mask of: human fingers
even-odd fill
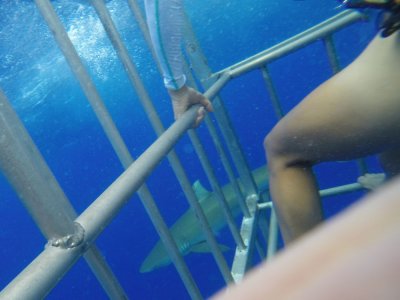
[[[200,124],[204,118],[206,113],[205,114],[205,109],[204,107],[200,107],[197,113],[197,116],[194,124],[194,128],[197,128]]]

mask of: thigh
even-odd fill
[[[351,65],[316,89],[286,116],[278,124],[274,129],[272,134],[277,136],[283,152],[296,158],[312,162],[335,160],[351,159],[369,154],[386,151],[400,146],[400,42],[399,33],[387,39],[375,38],[362,54]]]

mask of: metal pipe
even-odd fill
[[[246,272],[250,265],[253,252],[259,213],[257,207],[258,197],[248,198],[248,206],[250,211],[251,217],[249,218],[243,218],[241,228],[241,235],[245,243],[246,248],[242,250],[238,248],[236,248],[234,260],[232,266],[232,275],[236,283],[242,280]]]
[[[140,29],[144,37],[146,43],[149,47],[152,53],[152,55],[155,61],[158,65],[159,70],[160,68],[157,58],[156,60],[156,55],[153,47],[152,46],[151,38],[149,32],[145,18],[144,18],[139,5],[137,1],[135,0],[128,0],[128,2],[129,6]]]
[[[74,227],[72,221],[76,215],[75,212],[45,161],[27,131],[9,103],[4,93],[0,89],[0,166],[3,173],[13,187],[45,237],[52,239],[57,239],[70,234],[74,234]]]
[[[133,162],[133,160],[114,123],[98,93],[89,75],[83,65],[76,51],[68,37],[66,32],[49,2],[45,0],[37,0],[36,2],[43,16],[54,33],[56,40],[64,54],[67,60],[85,93],[116,153],[123,166],[126,168]],[[178,271],[190,294],[196,299],[200,299],[201,297],[197,287],[186,266],[182,258],[176,245],[172,245],[173,237],[162,236],[162,240],[165,242],[167,250],[171,256],[174,263],[177,267]],[[160,215],[153,205],[154,201],[147,187],[143,186],[138,192],[140,198],[158,232],[167,232],[167,227],[164,221],[160,219]]]
[[[278,223],[276,214],[274,209],[271,205],[270,220],[269,228],[268,243],[267,256],[267,260],[270,260],[275,254],[277,250],[278,234]]]
[[[165,247],[181,278],[192,300],[193,299],[203,299],[203,298],[186,264],[168,227],[164,221],[152,196],[147,188],[142,188],[146,185],[142,185],[138,192],[141,198],[145,208],[160,237],[163,242]]]
[[[264,81],[265,81],[266,87],[271,99],[272,104],[276,115],[280,120],[284,115],[277,93],[268,70],[267,65],[264,65],[261,69]]]
[[[258,192],[246,160],[230,121],[226,110],[220,97],[216,97],[213,102],[214,108],[214,114],[228,149],[233,162],[243,183],[243,191],[245,196],[250,198]],[[203,85],[207,89],[214,84],[216,77],[208,80],[211,74],[211,70],[206,63],[206,59],[197,40],[187,16],[184,30],[186,51],[190,60],[192,69],[193,69]],[[224,77],[230,79],[230,75],[226,73],[219,76],[219,78]]]
[[[237,195],[239,204],[241,208],[242,212],[245,217],[250,217],[250,213],[244,198],[243,199],[243,194],[236,179],[232,168],[228,160],[228,158],[224,150],[220,140],[218,137],[217,131],[208,114],[205,118],[205,122],[213,141],[215,145],[220,158],[226,172],[235,194]]]
[[[332,35],[331,34],[326,36],[323,39],[324,44],[333,73],[334,74],[338,73],[341,69],[336,51]]]
[[[179,274],[186,288],[192,299],[202,299],[201,294],[189,270],[186,265],[178,248],[166,224],[163,219],[147,186],[145,184],[138,190],[138,194],[149,216],[159,235],[165,246],[167,251]],[[133,64],[130,61],[130,57],[121,39],[118,34],[117,30],[105,5],[104,1],[100,0],[91,0],[92,3],[117,52],[121,60],[124,64],[126,68],[131,81],[136,81],[136,71]],[[137,4],[134,1],[130,1],[130,5],[137,16],[138,10]],[[141,14],[138,14],[140,27],[146,26],[144,20],[140,19]],[[134,160],[131,158],[130,163]]]
[[[53,243],[61,243],[66,236],[73,237],[75,230],[73,222],[77,215],[75,211],[37,148],[23,125],[9,103],[5,95],[0,88],[0,165],[3,173],[13,187],[45,237]],[[95,275],[101,283],[111,299],[127,299],[126,294],[95,245],[86,253],[85,258]],[[66,241],[65,247],[73,246]],[[26,289],[26,286],[20,286],[20,289]]]
[[[71,249],[64,249],[57,247],[49,246],[44,249],[41,254],[37,257],[11,282],[0,292],[0,298],[3,299],[19,300],[20,299],[29,300],[44,299],[51,290],[80,257],[84,251],[84,243],[79,246]]]
[[[97,0],[93,0],[92,2],[115,49],[120,59],[124,66],[129,78],[139,97],[139,99],[157,135],[161,136],[165,130],[148,94],[133,63],[105,6],[103,1]],[[205,234],[206,239],[209,244],[213,254],[226,282],[230,282],[231,278],[226,262],[218,245],[202,209],[199,204],[184,170],[175,152],[171,151],[167,156],[182,188],[191,206],[194,210],[199,218],[201,226]],[[219,80],[217,87],[224,85]],[[213,93],[212,89],[209,93]]]
[[[129,165],[131,162],[127,159],[130,155],[118,131],[90,77],[82,62],[79,57],[62,24],[52,6],[49,0],[35,0],[36,5],[50,28],[59,47],[63,53],[67,61],[78,80],[84,92],[104,130],[121,162],[122,161],[124,166]]]
[[[216,73],[211,76],[213,77],[217,77],[226,72],[230,73],[232,77],[236,77],[240,75],[262,66],[272,61],[277,59],[305,46],[350,24],[366,18],[361,12],[347,10],[338,14],[330,19],[326,20],[315,26],[268,49]]]
[[[242,251],[245,247],[245,246],[238,230],[236,227],[234,218],[220,186],[211,165],[209,161],[202,145],[197,135],[193,129],[189,129],[188,133],[198,157],[199,157],[200,161],[218,201],[219,204],[224,215],[229,228],[236,243],[238,248]]]
[[[74,221],[81,225],[85,232],[84,241],[76,247],[66,250],[50,245],[2,291],[0,295],[7,299],[41,299],[45,297],[49,291],[61,278],[69,268],[84,252],[83,246],[90,245],[106,227],[132,195],[143,183],[147,177],[193,123],[196,117],[198,106],[194,106],[189,110],[176,122],[159,138],[121,175]]]
[[[351,183],[353,184],[349,184],[331,188],[325,189],[320,191],[319,193],[321,197],[323,197],[341,194],[351,192],[360,190],[364,188],[360,183]]]
[[[239,204],[243,213],[245,217],[250,217],[250,214],[242,192],[237,181],[221,141],[217,133],[217,131],[208,113],[205,117],[204,121],[212,139],[225,170],[227,174],[235,194],[237,195]],[[190,86],[198,88],[196,84],[195,80],[191,73],[187,64],[185,64],[186,74],[188,74],[187,79]],[[223,85],[229,80],[229,77],[225,77]]]

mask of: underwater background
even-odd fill
[[[78,84],[32,0],[0,0],[0,85],[28,130],[76,210],[79,214],[122,173],[123,169],[104,134]],[[340,12],[337,1],[306,0],[302,1],[284,0],[279,1],[265,0],[242,1],[238,0],[185,0],[186,9],[212,71],[218,71],[290,37]],[[89,1],[57,0],[52,2],[80,56],[88,69],[104,101],[133,156],[138,157],[156,138],[133,89]],[[96,243],[131,299],[189,299],[188,295],[173,265],[145,274],[139,273],[140,264],[157,241],[158,237],[137,196],[134,196],[99,238]],[[253,71],[229,83],[222,91],[223,98],[251,169],[265,164],[262,142],[265,135],[277,121],[260,72]],[[0,290],[42,251],[46,241],[0,172]],[[332,75],[322,41],[309,46],[268,65],[285,113],[289,110],[314,88]],[[131,12],[125,0],[110,0],[107,5],[165,126],[169,126],[173,121],[170,103],[158,72]],[[164,160],[147,181],[149,187],[166,221],[170,225],[189,208],[168,162]],[[107,299],[106,295],[82,258],[49,294],[48,299]],[[369,22],[358,23],[340,31],[334,36],[341,65],[345,66],[357,56],[376,32],[373,19]],[[225,285],[211,255],[191,254],[185,258],[204,297],[209,296]],[[319,165],[315,170],[321,189],[354,182],[359,177],[355,162],[336,162]],[[209,186],[188,138],[184,137],[176,148],[191,181],[200,179],[205,186]],[[363,195],[358,192],[323,199],[326,215],[330,217]],[[205,129],[201,126],[198,131],[222,185],[228,181]],[[223,229],[217,238],[222,244],[233,245],[229,232]],[[374,156],[367,159],[371,171],[380,171]],[[230,264],[234,253],[234,246],[225,254]]]

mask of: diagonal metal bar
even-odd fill
[[[69,249],[64,249],[50,245],[8,285],[0,292],[0,298],[9,299],[43,299],[47,294],[57,283],[68,270],[93,242],[106,227],[117,215],[120,210],[129,199],[140,187],[145,181],[147,177],[174,146],[181,137],[192,125],[196,117],[200,105],[196,105],[189,110],[178,120],[174,123],[121,175],[74,221],[85,230],[84,240],[76,247]],[[206,93],[210,99],[219,91],[215,88]]]
[[[191,140],[205,172],[218,201],[232,235],[239,249],[242,250],[246,247],[245,246],[241,236],[236,226],[235,221],[225,197],[219,184],[215,174],[205,152],[205,151],[197,135],[193,129],[190,129],[188,133]]]
[[[98,118],[118,157],[122,165],[126,168],[134,161],[128,150],[101,98],[96,89],[89,75],[81,61],[56,14],[48,1],[42,1],[38,0],[37,4],[49,26],[55,34],[54,35],[71,68],[76,76]],[[189,293],[193,299],[202,299],[201,295],[169,231],[167,226],[163,220],[151,194],[145,184],[138,190],[138,194],[158,233],[161,234],[161,238],[165,244],[166,248],[182,279]],[[103,9],[107,10],[104,4]]]
[[[355,22],[366,19],[366,16],[360,12],[347,10],[336,15],[331,18],[324,21],[319,24],[296,35],[276,45],[242,61],[222,70],[212,74],[211,78],[218,77],[227,71],[232,77],[236,77],[255,69],[259,68],[268,63],[306,46],[313,42],[326,36],[338,30]]]
[[[0,166],[2,171],[16,191],[21,200],[46,238],[53,244],[62,243],[64,237],[69,237],[70,241],[65,240],[63,247],[71,247],[73,243],[78,243],[74,236],[76,233],[73,221],[77,215],[63,191],[23,125],[9,103],[4,93],[0,89]],[[94,245],[85,255],[86,260],[98,279],[102,284],[111,299],[127,299],[125,292],[119,284],[106,262]],[[27,289],[24,285],[19,289]]]
[[[137,93],[140,101],[157,135],[161,136],[165,130],[148,94],[142,82],[134,64],[131,59],[125,46],[109,14],[104,6],[102,1],[98,0],[93,0],[92,2],[115,49],[120,59],[124,66],[132,85]],[[211,249],[212,253],[223,276],[226,282],[231,282],[231,277],[228,266],[224,257],[213,234],[205,215],[197,199],[185,172],[180,162],[178,157],[174,151],[170,151],[167,156],[187,199],[194,210],[205,235],[205,237]]]
[[[223,102],[220,97],[216,97],[213,102],[214,108],[214,115],[226,144],[233,162],[243,183],[243,191],[246,198],[257,194],[257,189],[256,187],[246,160],[225,108]],[[215,82],[216,78],[209,78],[211,75],[211,70],[207,64],[206,59],[197,40],[188,18],[186,16],[185,28],[186,50],[193,70],[206,90]],[[222,74],[220,77],[226,77],[231,78],[230,73]]]

